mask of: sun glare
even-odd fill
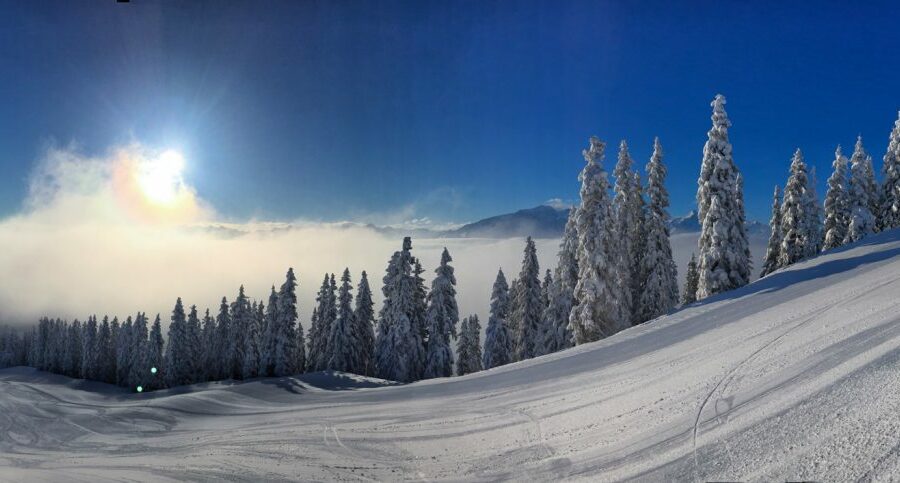
[[[184,167],[184,157],[175,150],[167,150],[154,159],[145,160],[138,168],[137,179],[143,194],[150,202],[160,205],[170,205],[176,202],[180,190],[182,186],[182,171]]]

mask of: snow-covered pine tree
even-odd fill
[[[201,323],[198,314],[196,305],[192,305],[187,316],[186,328],[185,351],[188,363],[188,379],[190,384],[203,381],[203,336]]]
[[[453,355],[450,338],[456,338],[457,334],[456,328],[459,318],[455,287],[456,283],[454,268],[449,264],[452,260],[448,250],[444,248],[439,266],[435,271],[436,275],[432,282],[431,289],[427,296],[426,323],[426,329],[428,336],[426,351],[426,363],[423,378],[451,377],[453,369]]]
[[[414,257],[413,267],[412,271],[415,287],[413,301],[413,309],[410,315],[413,327],[417,327],[421,348],[417,352],[420,358],[414,362],[414,371],[416,375],[416,379],[421,379],[424,374],[426,362],[426,342],[428,338],[428,332],[426,319],[427,303],[427,289],[423,275],[425,272],[418,257]]]
[[[457,339],[457,349],[456,374],[459,376],[465,375],[469,372],[468,363],[472,357],[469,352],[470,346],[468,339],[469,333],[468,325],[469,323],[469,317],[464,317],[460,324],[459,331],[459,335]]]
[[[572,335],[569,329],[569,316],[574,304],[574,293],[578,275],[577,254],[578,241],[575,223],[576,209],[572,208],[569,213],[558,255],[558,260],[553,279],[548,306],[544,314],[544,319],[549,326],[548,338],[544,342],[544,353],[551,353],[573,346]]]
[[[138,313],[134,320],[131,330],[131,338],[130,358],[128,380],[128,387],[135,391],[138,386],[146,386],[151,373],[150,368],[147,364],[148,358],[148,335],[147,318],[145,313]]]
[[[649,201],[649,206],[646,211],[643,227],[643,245],[640,249],[641,259],[641,267],[640,276],[642,289],[638,301],[635,321],[641,323],[667,313],[678,304],[678,290],[677,269],[673,258],[668,227],[670,219],[667,209],[669,205],[668,193],[664,186],[667,170],[662,161],[663,153],[659,139],[655,137],[653,153],[646,167],[648,182],[646,190]]]
[[[99,380],[98,373],[99,372],[98,363],[101,348],[99,348],[96,317],[92,315],[88,320],[84,326],[82,332],[82,350],[81,373],[79,377],[90,380]]]
[[[780,267],[780,258],[782,239],[781,209],[780,192],[779,186],[776,185],[774,189],[772,211],[769,224],[770,226],[770,235],[760,277],[763,277],[776,270]]]
[[[512,362],[511,353],[512,349],[511,336],[507,324],[507,319],[509,315],[509,288],[503,271],[500,269],[493,284],[490,307],[490,315],[486,329],[483,359],[483,368],[488,369],[504,365]]]
[[[218,357],[216,351],[217,330],[215,318],[211,316],[209,308],[206,308],[203,320],[202,339],[203,340],[201,358],[201,381],[211,381],[215,379],[217,373]]]
[[[329,274],[326,273],[316,298],[317,305],[314,310],[309,335],[309,349],[310,371],[320,371],[325,369],[329,357],[328,348],[328,341],[333,321],[332,316],[336,316],[335,299],[332,292]]]
[[[231,316],[229,312],[229,305],[225,296],[223,296],[220,304],[219,311],[216,318],[217,336],[216,341],[216,352],[217,358],[213,380],[219,380],[231,378],[231,362],[230,358],[232,341],[231,336],[232,332],[231,327]]]
[[[698,287],[697,298],[702,299],[714,294],[740,287],[748,283],[750,274],[749,246],[744,225],[745,220],[741,177],[732,157],[732,148],[728,140],[728,129],[731,125],[724,107],[726,102],[724,96],[718,94],[711,104],[713,108],[712,125],[705,145],[697,195],[698,207],[702,228],[699,242]]]
[[[617,163],[613,172],[615,179],[613,205],[613,214],[615,221],[615,249],[611,254],[614,258],[616,266],[616,275],[618,282],[617,307],[620,319],[631,323],[634,309],[633,290],[634,280],[638,275],[637,267],[634,262],[637,258],[636,249],[637,235],[640,231],[640,207],[635,205],[635,199],[641,195],[635,195],[635,191],[639,192],[639,187],[634,187],[633,161],[629,154],[626,140],[621,140]]]
[[[516,345],[518,350],[517,360],[526,360],[539,355],[541,346],[543,342],[541,329],[543,310],[541,295],[540,271],[537,258],[535,243],[531,237],[527,237],[521,271],[518,278],[519,286],[516,294],[517,300],[515,305],[518,312],[516,318],[519,323],[518,340]]]
[[[349,269],[345,268],[341,278],[341,283],[337,296],[336,318],[331,328],[330,341],[331,352],[326,367],[332,370],[350,373],[354,371],[355,361],[359,360],[358,352],[360,348],[355,337],[353,314],[352,306],[351,281]]]
[[[113,332],[108,317],[104,316],[103,320],[98,329],[97,345],[98,349],[97,372],[97,380],[111,384],[115,382],[115,349]]]
[[[519,319],[521,312],[518,308],[520,285],[518,278],[513,278],[509,290],[509,295],[508,314],[506,322],[510,337],[511,350],[510,355],[510,362],[518,361],[520,335],[521,327],[521,322]]]
[[[538,334],[535,341],[535,356],[544,355],[550,353],[548,347],[552,343],[554,326],[548,317],[548,311],[550,300],[553,296],[554,289],[554,281],[552,277],[552,273],[550,269],[546,269],[544,278],[541,284],[541,314],[539,319]]]
[[[277,302],[277,323],[278,331],[276,335],[274,353],[274,375],[281,377],[303,369],[302,363],[306,363],[302,347],[298,347],[298,334],[302,334],[302,328],[297,320],[297,302],[296,293],[297,281],[292,268],[288,269],[286,280],[279,290]]]
[[[848,176],[848,160],[842,153],[841,146],[838,145],[835,152],[835,159],[832,164],[833,171],[827,182],[828,186],[824,203],[825,213],[824,228],[825,232],[823,250],[833,249],[843,245],[848,233],[851,215],[851,204],[849,195]]]
[[[860,240],[875,232],[875,220],[872,210],[872,200],[875,190],[874,172],[871,165],[871,159],[866,153],[862,143],[861,136],[859,136],[856,143],[855,148],[850,160],[851,166],[850,170],[849,195],[851,206],[850,221],[845,243]]]
[[[164,376],[161,372],[165,364],[163,358],[164,343],[162,334],[160,314],[157,314],[149,334],[147,349],[146,372],[146,383],[143,390],[155,390],[165,387]],[[158,369],[154,374],[153,368]]]
[[[415,317],[414,313],[418,310],[416,299],[417,283],[413,272],[414,258],[411,254],[412,244],[410,237],[404,237],[402,250],[393,256],[383,280],[384,303],[379,315],[380,321],[376,344],[376,373],[380,378],[402,382],[411,382],[420,377],[423,371],[418,365],[424,360],[423,342],[419,331],[413,321]]]
[[[274,375],[274,358],[275,336],[278,332],[277,319],[277,293],[273,284],[270,294],[266,311],[266,320],[262,334],[262,340],[260,350],[260,362],[259,373],[263,376],[270,376]]]
[[[575,288],[575,304],[569,317],[569,328],[577,345],[606,337],[628,326],[630,321],[621,319],[621,313],[617,305],[622,302],[621,297],[620,282],[617,276],[617,261],[612,251],[617,249],[613,212],[609,196],[609,184],[602,162],[605,144],[596,137],[591,137],[589,148],[582,151],[587,164],[578,177],[582,184],[580,192],[581,202],[576,214],[576,227],[578,238],[578,281]]]
[[[131,352],[131,343],[133,322],[131,316],[128,316],[120,328],[116,340],[116,363],[117,367],[116,384],[120,386],[127,387],[129,383],[128,376],[130,373],[130,364],[132,359]]]
[[[253,301],[248,319],[246,331],[243,337],[243,352],[242,379],[248,379],[257,377],[259,373],[260,358],[259,354],[260,334],[260,327],[265,314],[260,312],[262,303],[258,304]]]
[[[886,152],[883,158],[883,165],[882,169],[883,181],[881,187],[880,204],[878,212],[878,229],[885,230],[900,227],[900,111],[891,133]]]
[[[354,313],[354,336],[359,346],[358,355],[359,359],[355,362],[354,373],[369,376],[374,375],[374,358],[375,344],[374,321],[374,305],[366,271],[363,271],[357,289],[356,303]]]
[[[808,179],[807,168],[801,152],[798,147],[792,159],[789,176],[784,191],[784,197],[781,208],[782,238],[778,261],[778,267],[786,267],[804,259],[808,253],[807,248],[809,244],[809,229],[807,225],[808,217],[805,210],[810,207],[807,201]]]
[[[468,332],[466,339],[468,346],[468,361],[466,365],[468,373],[478,372],[482,370],[482,353],[480,339],[481,328],[477,314],[470,315],[467,328]]]
[[[808,235],[806,250],[806,256],[810,257],[814,256],[820,252],[823,245],[824,237],[822,211],[816,188],[818,181],[815,167],[810,167],[806,198],[806,207],[804,211],[806,215],[806,224]]]
[[[168,329],[165,357],[166,368],[158,367],[164,378],[166,385],[173,387],[190,383],[190,355],[188,354],[187,339],[186,315],[184,309],[182,300],[179,296],[173,309],[170,323]]]
[[[76,378],[82,376],[83,346],[83,332],[81,323],[77,318],[73,323],[67,327],[66,341],[63,345],[67,355],[64,366],[65,368],[62,373],[70,377]]]
[[[231,329],[229,350],[229,354],[227,357],[230,361],[230,373],[232,378],[237,379],[242,379],[245,362],[245,345],[244,341],[251,321],[255,314],[252,313],[249,299],[245,294],[244,286],[242,284],[239,289],[239,293],[231,306]]]

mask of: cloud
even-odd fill
[[[362,270],[367,271],[379,305],[381,281],[389,256],[401,246],[400,237],[388,237],[358,223],[319,223],[297,220],[285,224],[257,220],[239,223],[225,221],[186,184],[179,180],[176,202],[162,206],[149,201],[134,178],[144,164],[152,161],[161,153],[137,144],[112,149],[104,156],[85,156],[73,148],[49,148],[38,163],[30,180],[29,194],[20,213],[0,221],[0,323],[33,323],[40,316],[83,319],[92,314],[124,317],[141,310],[168,319],[176,298],[214,312],[224,294],[230,301],[242,283],[250,296],[267,302],[271,285],[281,285],[287,268],[292,266],[300,279],[298,294],[301,321],[307,329],[315,293],[325,272],[338,274],[349,266],[355,285]],[[453,255],[458,281],[458,297],[462,314],[487,315],[490,291],[497,269],[503,267],[509,279],[518,273],[524,245],[523,240],[439,239],[413,239],[414,253],[423,261],[429,283],[445,245]],[[555,261],[556,240],[539,240],[538,247],[542,268]]]

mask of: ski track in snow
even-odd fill
[[[468,376],[379,388],[380,382],[331,374],[204,384],[136,395],[104,384],[77,381],[24,368],[0,369],[0,481],[159,481],[194,480],[281,481],[304,480],[374,481],[539,480],[641,481],[774,480],[887,481],[900,478],[900,232],[891,232],[777,272],[747,287],[686,308],[594,344]]]

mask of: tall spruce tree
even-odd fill
[[[419,379],[423,372],[424,348],[421,332],[415,322],[419,308],[417,300],[418,285],[413,270],[415,260],[411,253],[412,243],[410,237],[405,237],[401,251],[395,253],[388,267],[383,282],[384,303],[379,315],[380,321],[376,344],[376,373],[380,378],[402,382],[410,382]]]
[[[808,182],[809,184],[807,169],[801,151],[797,149],[792,159],[790,170],[790,175],[784,189],[784,197],[781,208],[781,216],[782,238],[779,253],[779,267],[785,267],[795,263],[805,258],[808,252],[807,248],[810,243],[810,228],[807,224],[809,218],[805,211],[810,207],[807,202]]]
[[[541,283],[541,312],[539,320],[538,333],[535,343],[535,356],[538,356],[550,353],[547,347],[552,344],[553,334],[553,326],[548,318],[547,313],[554,288],[554,283],[551,270],[546,268],[543,281]]]
[[[231,352],[232,339],[231,338],[231,317],[229,311],[229,305],[226,298],[223,295],[216,319],[217,334],[216,341],[216,353],[217,357],[213,380],[224,379],[231,377],[231,363],[228,357]]]
[[[512,343],[507,321],[509,314],[509,288],[503,271],[500,269],[493,284],[490,307],[490,315],[486,329],[483,359],[483,368],[488,369],[504,365],[512,362]]]
[[[613,206],[613,215],[615,220],[616,248],[612,254],[615,258],[617,281],[620,288],[616,305],[621,319],[631,323],[633,315],[634,302],[633,295],[633,287],[635,279],[639,276],[638,267],[635,261],[637,257],[637,244],[640,231],[641,219],[640,206],[636,205],[636,199],[640,197],[639,191],[640,187],[634,185],[633,161],[629,154],[626,140],[621,140],[617,163],[613,172],[615,178]]]
[[[217,331],[215,318],[211,316],[209,308],[207,308],[204,313],[202,338],[203,342],[202,348],[201,381],[210,381],[215,379],[217,374],[216,370],[218,358],[215,351],[216,347]]]
[[[574,292],[578,276],[577,253],[578,240],[575,224],[575,208],[571,208],[569,213],[560,247],[548,304],[544,314],[544,319],[548,327],[548,336],[544,342],[544,353],[551,353],[573,346],[572,336],[568,324],[569,315],[574,305]]]
[[[231,305],[231,317],[229,353],[227,357],[230,365],[229,370],[233,379],[242,379],[245,360],[245,337],[248,332],[248,328],[254,315],[251,310],[250,300],[245,293],[244,286],[240,285],[238,296],[237,296]]]
[[[900,227],[900,111],[898,117],[890,134],[887,149],[883,158],[881,194],[879,200],[880,204],[878,212],[878,226],[881,231]]]
[[[355,337],[353,314],[352,306],[351,281],[349,269],[345,268],[341,278],[341,283],[337,297],[336,318],[331,328],[330,343],[330,353],[327,368],[338,371],[347,372],[353,372],[355,368],[355,361],[359,360],[358,352],[360,348]]]
[[[711,295],[743,286],[749,282],[750,272],[749,245],[744,224],[745,218],[742,191],[742,180],[732,157],[732,148],[728,138],[728,129],[731,125],[724,107],[726,102],[724,96],[718,94],[711,104],[713,111],[711,118],[712,126],[708,133],[708,139],[705,145],[697,195],[699,216],[702,226],[699,242],[699,258],[698,269],[699,277],[697,298],[701,299]]]
[[[100,356],[100,348],[98,342],[96,316],[91,316],[84,326],[82,332],[82,349],[81,374],[78,376],[84,379],[94,380],[98,380],[98,360]]]
[[[866,152],[862,143],[861,136],[858,136],[854,151],[851,157],[849,192],[851,207],[850,221],[847,235],[845,242],[854,242],[862,239],[875,232],[875,220],[872,210],[875,187],[874,172],[871,165],[871,159]]]
[[[357,289],[356,305],[354,311],[354,336],[359,346],[358,355],[359,359],[355,362],[354,373],[369,376],[374,375],[374,360],[375,344],[374,321],[374,305],[366,271],[363,271]]]
[[[310,370],[319,371],[326,369],[328,359],[330,356],[328,340],[331,334],[332,327],[336,313],[336,298],[332,289],[330,276],[326,273],[316,298],[317,305],[314,310],[309,337],[309,348]]]
[[[808,236],[806,250],[806,256],[810,257],[814,256],[820,252],[824,242],[823,219],[823,215],[816,188],[818,182],[816,170],[814,166],[809,169],[808,187],[805,199],[806,205],[805,211],[806,219],[806,224]]]
[[[609,184],[602,163],[605,144],[596,137],[591,137],[589,148],[582,151],[587,164],[578,177],[582,184],[580,192],[581,202],[576,215],[576,227],[578,238],[578,281],[575,288],[575,304],[570,315],[569,326],[576,344],[594,341],[608,336],[626,327],[629,321],[622,319],[618,306],[622,301],[620,281],[617,276],[617,265],[614,250],[618,249],[615,239],[616,235],[612,207],[609,197]]]
[[[163,356],[164,346],[161,325],[161,318],[158,313],[148,335],[147,358],[145,371],[147,371],[146,380],[144,390],[154,390],[162,388],[166,386],[163,370],[165,365]],[[156,367],[156,371],[152,370]]]
[[[275,337],[278,332],[277,307],[277,294],[274,284],[271,289],[265,315],[266,319],[262,333],[262,340],[260,350],[260,361],[259,374],[265,376],[270,376],[274,375],[274,363]]]
[[[453,352],[451,346],[451,338],[455,339],[457,335],[456,326],[459,321],[458,308],[456,298],[456,280],[453,267],[449,264],[452,260],[448,250],[444,248],[439,266],[435,271],[436,275],[432,282],[431,289],[427,296],[426,323],[428,338],[426,346],[426,363],[423,378],[452,377],[453,363]]]
[[[242,375],[243,380],[259,376],[260,356],[260,330],[264,317],[262,303],[253,302],[250,309],[247,320],[247,326],[241,342],[243,346]]]
[[[477,315],[473,315],[465,318],[461,324],[457,350],[458,355],[457,366],[457,375],[461,376],[467,374],[480,371],[482,370],[482,353],[480,345],[480,334],[481,328]]]
[[[541,296],[540,272],[537,257],[535,244],[532,238],[527,237],[521,271],[519,275],[519,286],[516,294],[517,300],[515,306],[517,311],[516,318],[520,325],[518,333],[518,340],[516,345],[518,350],[517,360],[525,360],[540,355],[540,347],[543,343],[541,327],[542,323],[543,307]]]
[[[507,325],[511,339],[511,362],[518,361],[520,336],[521,324],[520,318],[521,312],[518,308],[518,304],[520,300],[518,294],[520,290],[520,282],[517,278],[513,278],[509,290],[509,303],[508,310]]]
[[[835,154],[835,159],[832,164],[833,171],[827,182],[828,186],[824,203],[825,213],[824,230],[825,230],[823,250],[833,249],[843,245],[848,233],[851,216],[851,203],[849,195],[848,174],[848,160],[842,153],[840,144],[838,145]]]
[[[760,277],[763,277],[776,270],[780,267],[780,258],[782,241],[783,237],[781,219],[781,209],[780,190],[777,184],[774,189],[772,211],[769,224],[770,226],[770,235]]]
[[[653,152],[646,169],[648,175],[647,194],[649,201],[649,206],[646,212],[643,225],[643,245],[640,250],[640,297],[638,301],[635,321],[641,323],[667,313],[678,304],[678,290],[677,269],[673,258],[668,227],[670,220],[668,211],[669,197],[664,182],[668,171],[662,161],[663,153],[659,139],[655,137]]]
[[[186,316],[180,296],[175,303],[168,330],[168,343],[166,347],[164,375],[165,381],[168,386],[172,387],[190,383],[191,379],[189,347],[187,345],[187,337]]]
[[[130,339],[131,345],[129,353],[130,357],[129,365],[128,386],[133,390],[146,385],[151,374],[150,368],[147,364],[148,358],[148,334],[147,319],[145,313],[138,313],[135,318],[131,330],[131,335]]]
[[[203,349],[203,332],[196,305],[192,305],[187,316],[186,327],[186,331],[185,350],[187,362],[189,383],[202,382],[204,370]]]
[[[274,358],[274,375],[279,377],[289,375],[302,369],[305,362],[305,353],[302,346],[298,346],[298,336],[302,336],[302,328],[297,321],[297,300],[296,295],[297,281],[292,268],[288,268],[285,281],[279,291],[277,301],[277,322],[278,332],[275,337]]]

